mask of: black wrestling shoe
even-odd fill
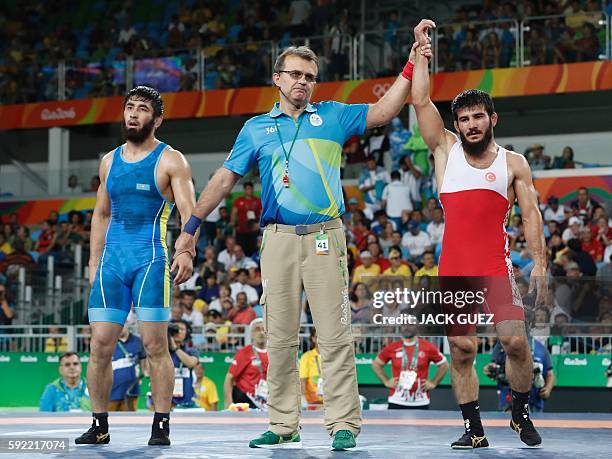
[[[151,436],[148,442],[148,446],[168,446],[171,444],[169,436],[169,418],[164,418],[161,420],[153,423],[152,428]]]
[[[108,429],[104,430],[103,428],[98,425],[95,418],[92,423],[92,427],[86,432],[74,440],[76,444],[108,444],[110,441],[110,434],[108,433]]]
[[[466,432],[463,436],[451,444],[451,448],[456,449],[472,449],[489,447],[489,444],[485,436],[478,436],[474,434],[469,434]]]
[[[525,416],[523,419],[519,419],[518,422],[511,418],[510,424],[510,428],[519,434],[521,441],[530,447],[538,447],[541,445],[542,441],[541,437],[534,427],[533,423],[529,417]]]

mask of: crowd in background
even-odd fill
[[[63,0],[54,2],[8,2],[0,17],[0,102],[7,104],[58,99],[59,70],[66,71],[62,97],[69,99],[123,95],[126,88],[126,59],[134,58],[134,84],[150,84],[165,92],[269,85],[273,48],[306,43],[320,56],[320,79],[326,82],[349,78],[350,43],[360,24],[359,12],[349,0],[233,1],[186,0],[179,2],[108,1],[82,2],[75,7],[71,1]],[[592,0],[521,0],[517,2],[497,2],[482,0],[437,17],[439,38],[435,52],[439,71],[453,71],[512,66],[517,64],[517,22],[527,17],[565,15],[529,21],[524,41],[526,65],[535,65],[598,60],[606,48],[606,27],[603,12],[612,13],[612,3]],[[411,37],[402,31],[417,18],[401,16],[402,9],[399,1],[396,9],[385,14],[376,28],[382,47],[374,45],[384,56],[382,67],[374,69],[379,76],[397,74],[409,49]],[[206,57],[202,65],[197,57],[201,49]],[[492,25],[481,21],[499,21]],[[66,69],[57,68],[62,61]],[[365,23],[371,24],[369,13]]]
[[[375,312],[391,317],[405,312],[405,304],[386,304],[381,312],[372,307],[373,291],[386,289],[391,285],[417,289],[427,284],[429,279],[436,276],[444,228],[444,212],[437,197],[431,158],[418,133],[409,133],[396,118],[388,131],[377,129],[370,131],[362,138],[350,138],[345,145],[344,177],[357,176],[357,187],[346,188],[344,221],[347,237],[352,319],[355,324],[371,324]],[[263,314],[259,299],[262,292],[259,259],[262,235],[259,225],[261,203],[252,182],[244,182],[242,194],[232,201],[222,202],[206,219],[202,225],[193,277],[173,291],[172,318],[187,320],[193,327],[246,325]],[[557,280],[537,318],[558,329],[566,322],[597,322],[608,325],[612,320],[612,296],[608,285],[612,276],[612,231],[609,211],[585,188],[580,188],[570,200],[561,203],[558,197],[550,196],[541,204],[550,272]],[[73,268],[76,247],[80,245],[83,255],[83,267],[87,265],[88,249],[92,212],[72,212],[60,217],[55,210],[38,228],[21,225],[17,214],[6,215],[0,228],[0,283],[5,291],[0,324],[8,325],[13,321],[20,265],[30,272],[45,272],[49,255],[53,256],[56,266]],[[519,208],[513,206],[507,225],[508,245],[516,279],[523,296],[527,295],[529,274],[533,265]],[[532,169],[573,167],[572,147],[566,147],[560,155],[552,159],[544,154],[542,145],[534,145],[525,152]],[[307,298],[303,296],[302,323],[312,323]],[[574,281],[582,276],[601,279],[597,284]],[[76,178],[70,178],[76,193],[81,189]],[[93,177],[89,187],[97,187],[100,179]],[[217,342],[219,350],[229,343]]]

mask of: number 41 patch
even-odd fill
[[[316,255],[325,255],[329,254],[329,236],[326,234],[318,234],[315,238]]]

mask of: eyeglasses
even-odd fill
[[[310,73],[306,73],[298,70],[281,70],[277,73],[288,73],[291,78],[296,81],[297,81],[301,80],[303,76],[307,82],[310,83],[314,83],[316,82],[318,77],[315,75]]]
[[[398,260],[401,258],[399,257],[391,257],[388,259],[393,260]]]

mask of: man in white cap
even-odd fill
[[[359,282],[363,282],[365,278],[379,276],[381,273],[381,269],[379,265],[373,262],[373,255],[368,251],[366,250],[361,252],[360,258],[362,265],[356,267],[354,271],[353,280],[353,285]]]

